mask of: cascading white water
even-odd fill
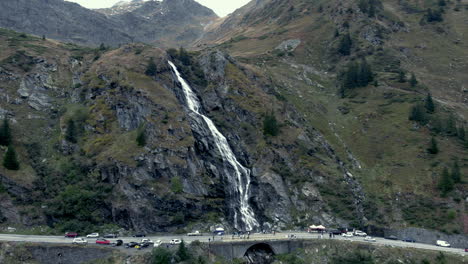
[[[259,225],[254,216],[254,213],[248,202],[251,182],[250,175],[250,170],[246,168],[239,163],[227,141],[227,140],[216,127],[212,120],[207,117],[200,112],[200,104],[197,97],[188,84],[181,76],[176,66],[170,61],[168,61],[182,87],[188,108],[198,117],[202,119],[211,132],[215,144],[222,157],[225,164],[227,163],[232,169],[234,173],[225,170],[229,182],[236,190],[236,194],[239,204],[240,219],[247,230],[252,230],[259,226]],[[237,229],[241,229],[239,225],[239,215],[237,209],[234,212],[234,224]]]

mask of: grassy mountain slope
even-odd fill
[[[371,17],[359,7],[359,1],[260,1],[257,6],[254,1],[212,29],[201,47],[222,48],[269,77],[274,81],[274,88],[281,98],[298,109],[305,121],[318,129],[332,145],[342,159],[354,167],[351,174],[363,184],[368,202],[366,215],[372,223],[381,226],[419,226],[451,232],[467,232],[465,204],[466,183],[456,184],[453,192],[442,198],[438,186],[444,166],[450,168],[456,159],[459,163],[465,176],[467,171],[467,153],[466,142],[448,133],[438,133],[434,127],[447,127],[451,115],[458,127],[466,127],[467,106],[466,79],[467,65],[463,62],[467,55],[466,15],[467,9],[464,3],[452,1],[440,8],[437,1],[377,1],[375,16]],[[364,59],[372,66],[377,82],[348,92],[345,98],[340,98],[339,92],[341,72],[345,70],[349,62]],[[438,107],[429,124],[422,126],[408,120],[410,108],[419,102],[424,102],[427,93],[431,93]],[[344,56],[338,52],[341,40],[349,31],[352,41],[351,54]],[[427,8],[434,10],[443,8],[443,22],[427,22]],[[416,87],[411,87],[410,82],[400,83],[398,76],[400,71],[405,71],[407,80],[413,72],[418,80]],[[428,154],[427,149],[432,136],[439,142],[440,154]],[[329,195],[326,199],[335,200],[337,195]],[[297,42],[288,40],[301,40],[296,48]]]

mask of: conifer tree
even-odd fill
[[[424,108],[421,104],[417,104],[412,107],[408,118],[410,121],[414,121],[417,122],[422,125],[426,125],[428,121]]]
[[[453,136],[457,134],[456,123],[455,118],[453,114],[450,114],[447,119],[446,122],[446,126],[445,130],[448,135]]]
[[[182,47],[179,50],[179,59],[183,64],[187,66],[191,64],[191,58],[188,52]]]
[[[461,181],[461,175],[460,168],[458,162],[458,160],[455,160],[453,164],[452,169],[451,176],[454,183],[460,183]]]
[[[432,137],[429,148],[426,150],[431,154],[435,154],[439,153],[439,150],[437,142],[435,138],[433,137]]]
[[[19,170],[20,165],[19,164],[17,157],[16,151],[15,151],[13,146],[11,145],[10,145],[7,150],[4,157],[3,161],[3,165],[6,169],[11,170]]]
[[[435,106],[434,102],[430,93],[429,93],[426,98],[425,103],[425,107],[427,112],[430,113],[434,113],[435,111]]]
[[[150,58],[150,59],[146,68],[145,73],[148,76],[156,76],[157,71],[157,67],[154,61],[154,58]]]
[[[350,55],[351,53],[352,44],[352,40],[350,35],[349,32],[343,36],[342,37],[339,44],[338,51],[341,55],[346,56]]]
[[[371,67],[367,62],[365,59],[363,59],[360,65],[359,70],[357,86],[360,87],[364,87],[366,86],[373,81],[373,73]]]
[[[4,146],[8,146],[12,143],[12,139],[11,130],[9,124],[9,120],[5,117],[2,124],[0,128],[0,145]]]
[[[65,138],[68,142],[75,143],[77,143],[77,131],[75,123],[73,119],[69,119],[67,123],[67,127],[66,131]]]
[[[410,85],[412,88],[417,87],[415,86],[419,83],[418,82],[414,73],[413,74],[412,72],[410,81]]]
[[[263,124],[263,134],[266,135],[277,136],[279,133],[279,126],[276,118],[274,114],[275,113],[272,113],[265,116]]]
[[[398,81],[401,83],[405,83],[406,81],[406,73],[402,70],[400,70],[399,73],[398,77]]]
[[[447,168],[445,167],[443,171],[442,176],[439,182],[438,187],[441,192],[442,192],[442,196],[444,196],[453,189],[454,184],[452,179],[449,173]]]
[[[466,140],[465,129],[463,125],[461,125],[458,129],[457,135],[458,137],[461,141],[465,141]]]
[[[180,261],[182,262],[190,259],[190,253],[188,251],[187,246],[186,248],[185,243],[182,239],[181,243],[180,243],[177,251],[176,254],[179,260]]]
[[[146,131],[145,127],[143,127],[138,130],[136,141],[138,146],[142,147],[146,145]]]

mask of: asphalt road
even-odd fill
[[[340,236],[335,236],[334,240],[355,241],[369,243],[381,246],[389,246],[405,248],[414,248],[452,253],[458,254],[464,256],[468,255],[464,251],[464,249],[456,248],[447,248],[439,247],[434,245],[418,243],[410,243],[397,240],[389,240],[381,238],[376,238],[376,242],[365,242],[363,237],[344,238]],[[218,236],[214,236],[214,241],[219,242],[246,241],[251,240],[260,241],[283,240],[289,239],[287,234],[292,234],[296,236],[296,239],[320,239],[318,234],[312,234],[304,232],[291,232],[289,233],[277,233],[276,235],[268,234],[252,234],[249,239],[244,239],[236,237],[232,240],[232,235]],[[66,238],[62,236],[40,236],[26,235],[4,234],[0,234],[0,241],[17,242],[49,243],[64,244],[71,244],[73,240],[72,238]],[[188,243],[190,243],[197,240],[203,242],[213,241],[213,236],[206,236],[208,235],[198,236],[172,235],[168,235],[166,236],[151,236],[145,237],[154,241],[161,240],[163,244],[168,244],[173,239],[181,239]],[[143,238],[126,237],[118,237],[125,243],[133,241],[138,243]],[[96,239],[92,238],[87,238],[88,244],[94,244]],[[328,234],[324,234],[323,239],[329,239]],[[114,241],[118,239],[108,239]]]

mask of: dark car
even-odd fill
[[[142,233],[137,233],[132,236],[134,237],[146,237],[146,234]]]
[[[401,241],[407,242],[414,243],[417,241],[415,239],[408,237],[409,238],[405,238]]]
[[[117,240],[117,241],[112,243],[112,246],[119,246],[123,245],[123,240],[119,240],[121,239]]]
[[[331,233],[335,235],[341,235],[342,233],[340,230],[336,229],[332,229],[327,231],[329,232],[327,233]]]
[[[385,239],[392,240],[397,240],[399,239],[395,236],[391,235],[386,237],[385,238]]]
[[[148,242],[142,242],[144,243],[140,243],[139,246],[140,246],[139,249],[146,248],[150,246],[152,244]]]
[[[465,252],[468,252],[468,248],[465,248]]]
[[[106,238],[116,238],[119,236],[116,234],[107,234],[102,237]]]
[[[126,244],[125,247],[128,248],[134,248],[140,245],[138,244],[140,243],[134,242],[130,242]]]
[[[75,238],[78,237],[78,233],[74,232],[67,232],[66,234],[65,232],[65,237],[71,238]]]

